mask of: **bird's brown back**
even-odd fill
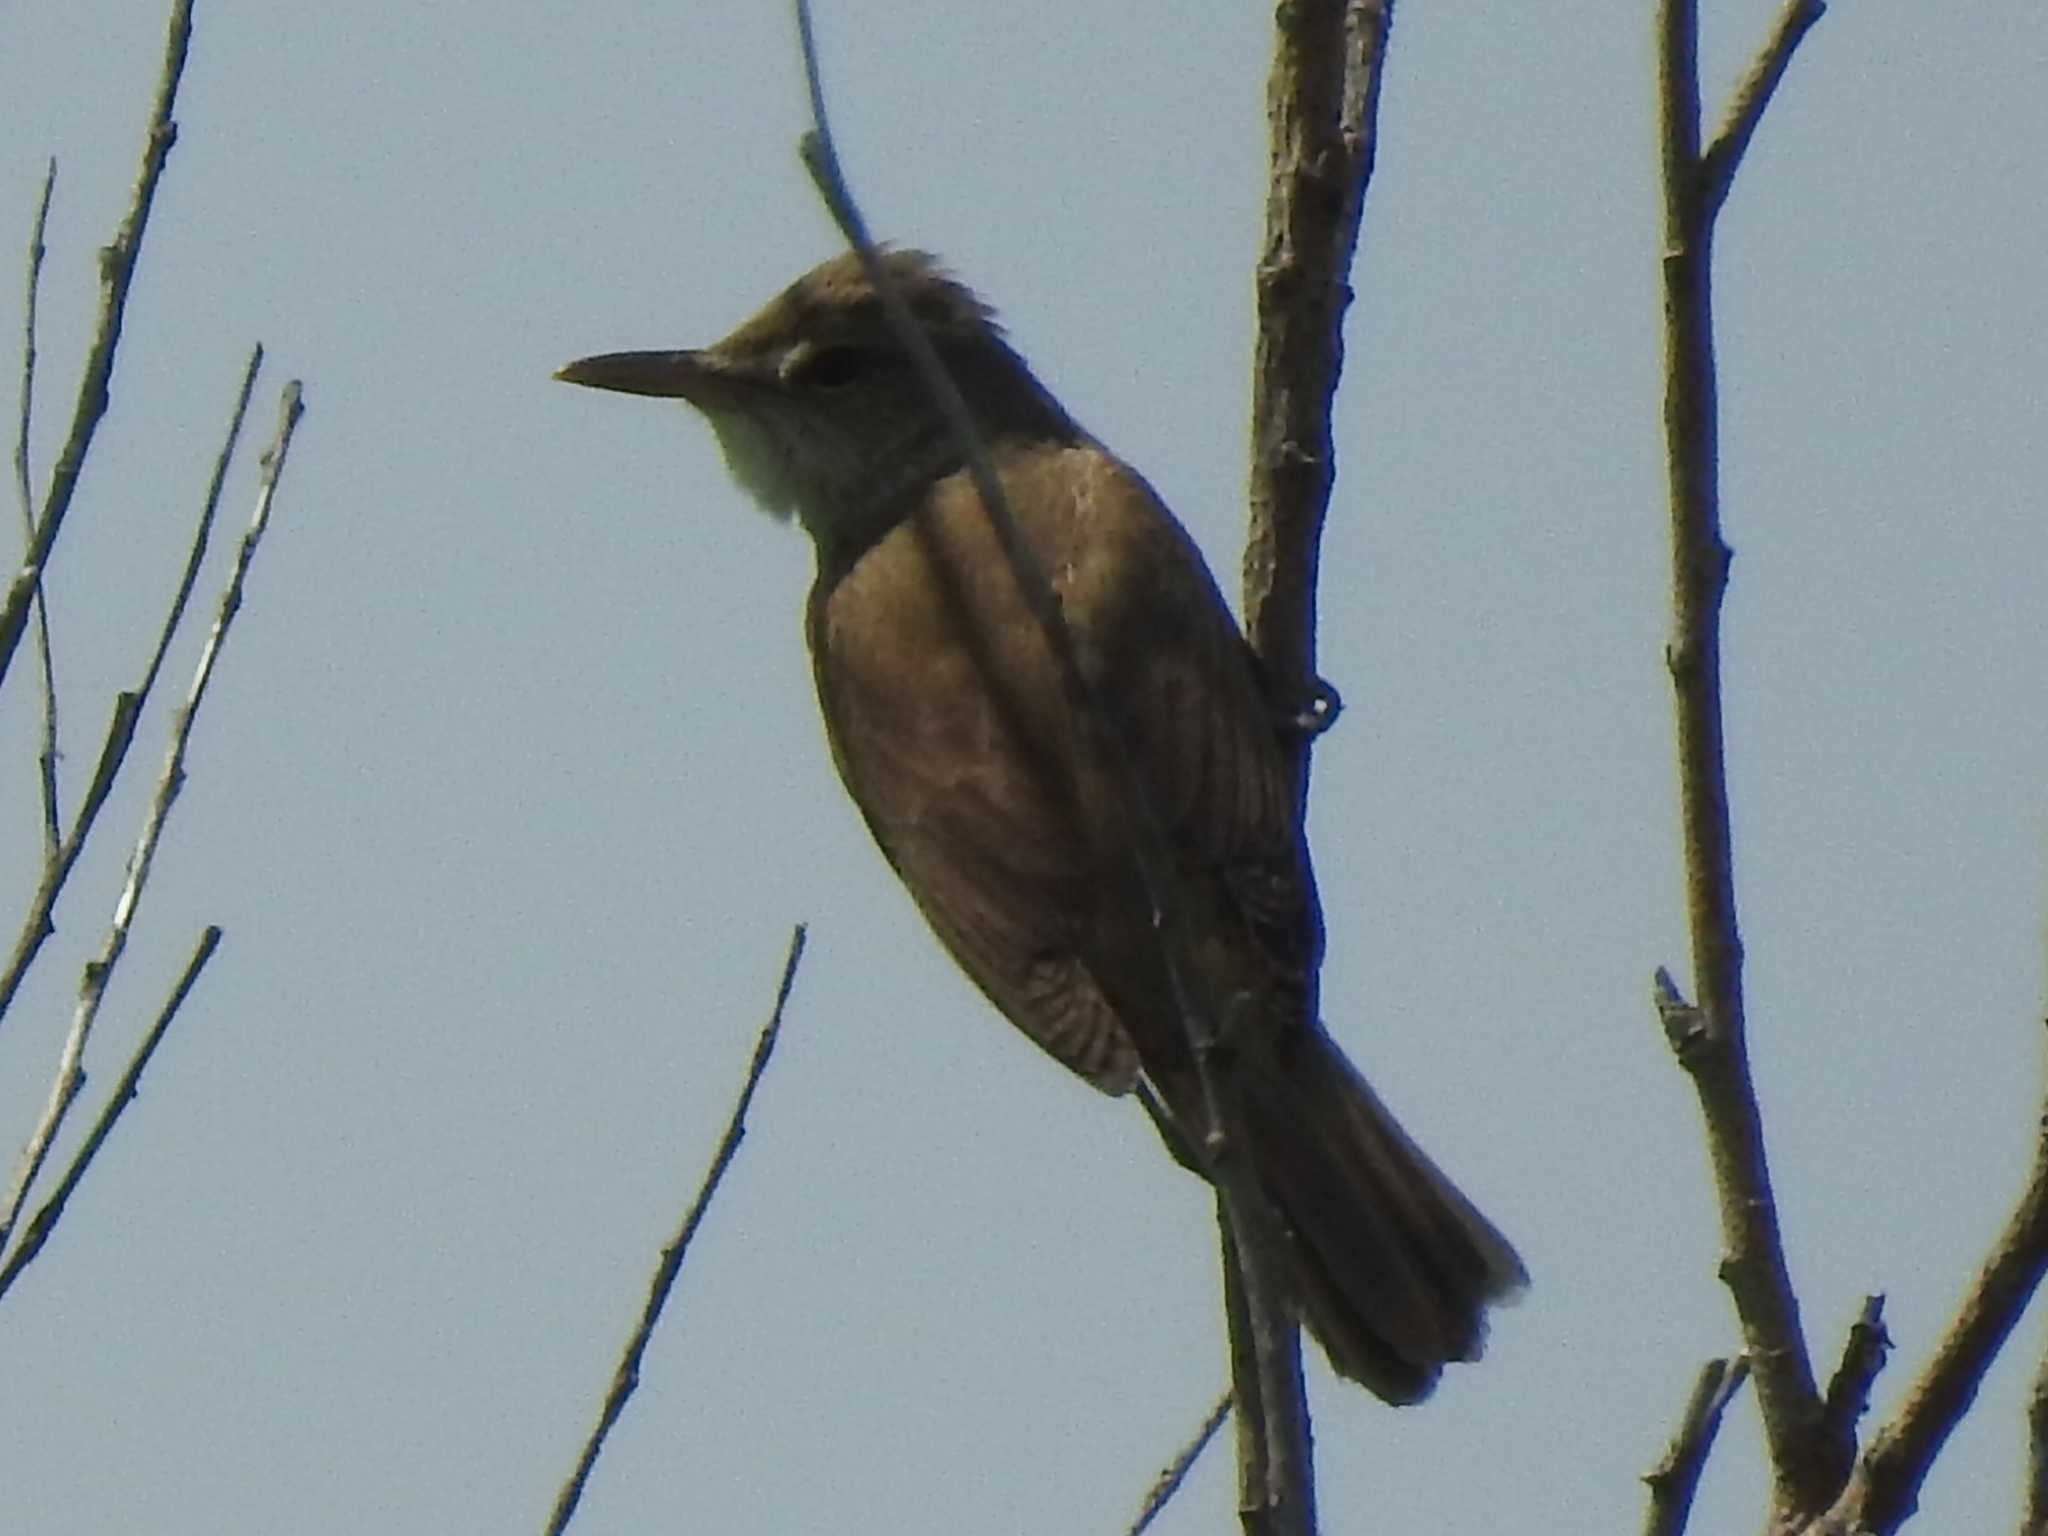
[[[1112,1093],[1128,1088],[1141,1063],[1173,1102],[1190,1090],[1184,1031],[1164,975],[1120,797],[1069,708],[1056,667],[965,474],[957,473],[843,570],[823,569],[809,609],[815,673],[835,762],[879,843],[947,948],[1003,1013],[1058,1059]],[[1094,442],[1079,440],[998,442],[994,456],[1013,510],[1056,588],[1084,674],[1116,727],[1178,864],[1177,895],[1201,941],[1197,965],[1215,1007],[1312,1020],[1310,989],[1320,928],[1283,764],[1247,649],[1194,545],[1141,478]]]

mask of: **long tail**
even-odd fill
[[[1341,1051],[1320,1027],[1291,1032],[1272,1054],[1243,1063],[1243,1107],[1251,1160],[1288,1231],[1301,1316],[1337,1369],[1391,1403],[1409,1403],[1428,1395],[1446,1361],[1478,1359],[1484,1344],[1486,1304],[1509,1298],[1526,1284],[1526,1272],[1511,1245],[1410,1140]]]

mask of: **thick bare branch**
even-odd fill
[[[1281,1295],[1254,1286],[1275,1284],[1272,1270],[1246,1261],[1244,1227],[1228,1197],[1218,1197],[1218,1212],[1224,1300],[1234,1399],[1238,1405],[1236,1442],[1240,1523],[1247,1536],[1313,1535],[1317,1527],[1313,1447],[1302,1365],[1299,1325]]]
[[[1256,277],[1258,332],[1254,361],[1250,514],[1243,583],[1247,632],[1279,697],[1301,728],[1294,753],[1298,800],[1305,803],[1309,738],[1334,717],[1333,697],[1319,689],[1316,665],[1317,585],[1321,536],[1335,474],[1331,411],[1343,364],[1342,325],[1353,292],[1349,282],[1376,145],[1377,112],[1392,0],[1307,0],[1278,7],[1274,58],[1268,85],[1269,177],[1264,240]]]
[[[1675,693],[1687,912],[1698,1001],[1689,1004],[1660,972],[1658,1011],[1699,1096],[1718,1196],[1723,1238],[1722,1278],[1731,1292],[1755,1381],[1772,1469],[1774,1514],[1781,1520],[1825,1508],[1847,1471],[1823,1434],[1822,1409],[1780,1237],[1760,1115],[1749,1066],[1725,763],[1720,624],[1731,555],[1721,528],[1711,282],[1712,233],[1720,198],[1710,192],[1700,149],[1696,0],[1662,0],[1658,24],[1664,217],[1665,418],[1672,555],[1673,620],[1665,657]],[[1791,50],[1773,42],[1733,120],[1736,135],[1718,161],[1731,171]]]
[[[1336,718],[1336,695],[1317,680],[1317,590],[1321,537],[1336,472],[1331,412],[1343,364],[1342,323],[1353,293],[1349,282],[1376,145],[1377,112],[1392,0],[1303,0],[1278,7],[1267,97],[1269,152],[1265,230],[1255,284],[1258,331],[1254,360],[1249,519],[1242,577],[1247,634],[1294,729],[1290,745],[1297,814],[1305,815],[1311,739]],[[1297,1329],[1286,1314],[1267,1312],[1227,1284],[1233,1356],[1268,1360],[1255,1384],[1239,1369],[1238,1439],[1240,1506],[1247,1531],[1315,1528],[1313,1465]]]
[[[638,1384],[640,1365],[698,1229],[745,1135],[747,1113],[777,1044],[807,938],[806,926],[798,923],[793,930],[769,1019],[756,1043],[750,1066],[711,1164],[671,1243],[664,1248],[639,1320],[628,1341],[592,1433],[585,1442],[576,1466],[560,1491],[546,1528],[547,1536],[560,1536],[572,1519],[604,1443]]]

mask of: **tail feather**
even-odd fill
[[[1250,1157],[1287,1230],[1301,1315],[1337,1370],[1393,1403],[1413,1402],[1428,1395],[1446,1361],[1478,1359],[1484,1344],[1486,1305],[1510,1298],[1526,1284],[1526,1273],[1511,1245],[1412,1142],[1327,1034],[1315,1027],[1293,1033],[1269,1056],[1243,1063],[1243,1106]]]

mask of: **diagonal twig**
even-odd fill
[[[22,1229],[20,1239],[0,1269],[0,1296],[4,1296],[22,1271],[37,1257],[62,1216],[71,1197],[122,1115],[137,1096],[140,1080],[170,1026],[220,942],[222,929],[209,925],[154,1024],[138,1046],[100,1114],[48,1199]]]
[[[1233,1403],[1232,1393],[1226,1391],[1220,1397],[1194,1436],[1162,1471],[1149,1491],[1137,1517],[1127,1529],[1124,1536],[1142,1536],[1174,1496],[1231,1412]]]
[[[30,465],[30,447],[37,351],[40,276],[46,252],[45,235],[58,163],[50,158],[32,224],[27,263],[23,332],[23,350],[15,458],[16,480],[25,551],[35,547],[36,525]],[[41,740],[38,761],[43,817],[45,868],[57,858],[61,839],[57,780],[58,744],[58,715],[46,593],[38,572],[33,576],[42,703]]]
[[[70,829],[45,867],[5,969],[0,971],[0,1018],[6,1014],[26,974],[52,930],[55,907],[131,749],[136,725],[160,673],[166,654],[180,624],[210,541],[210,534],[264,354],[260,345],[252,349],[202,506],[184,568],[143,676],[135,688],[118,693],[93,774]]]
[[[594,1428],[583,1447],[573,1471],[561,1489],[545,1530],[548,1536],[560,1536],[572,1519],[605,1442],[638,1384],[641,1362],[701,1222],[746,1133],[746,1116],[777,1043],[806,942],[807,926],[795,925],[768,1022],[757,1041],[748,1071],[710,1166],[671,1243],[664,1248],[640,1318],[626,1346]]]
[[[1644,1528],[1645,1536],[1677,1536],[1686,1526],[1697,1487],[1727,1407],[1749,1374],[1746,1359],[1711,1359],[1701,1369],[1679,1425],[1662,1457],[1643,1479],[1650,1491],[1650,1505]]]
[[[84,968],[77,1004],[45,1109],[23,1152],[4,1205],[0,1205],[0,1246],[5,1244],[61,1127],[84,1084],[83,1057],[112,973],[125,951],[136,910],[146,885],[169,813],[182,787],[187,747],[220,653],[241,604],[248,572],[269,520],[277,485],[303,408],[300,383],[291,380],[283,391],[277,432],[262,459],[255,509],[221,596],[215,622],[202,651],[184,704],[175,713],[166,760],[129,865],[128,875],[100,951]]]

